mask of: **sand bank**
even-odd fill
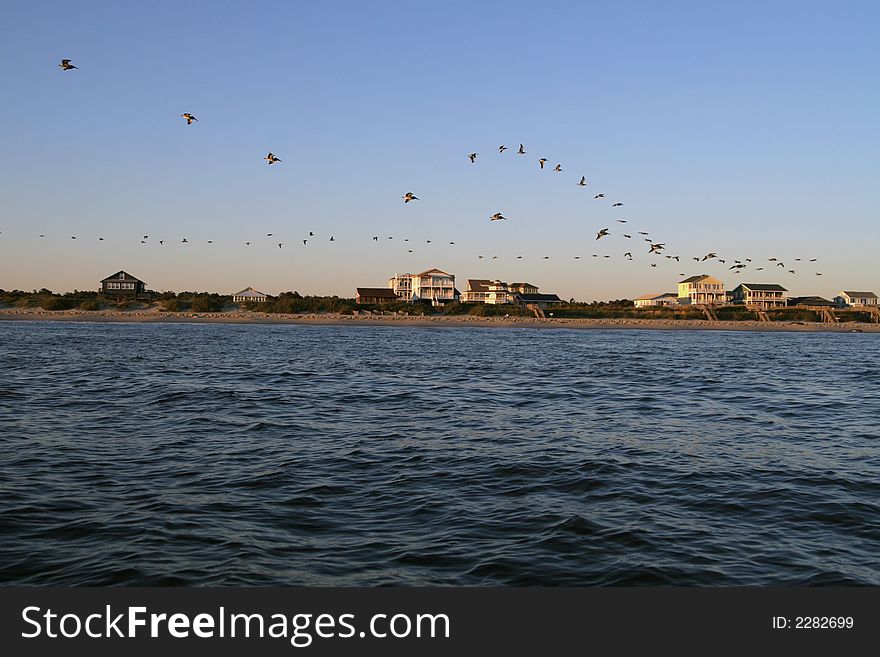
[[[685,320],[613,318],[596,319],[578,318],[483,317],[467,316],[346,315],[332,314],[273,314],[241,311],[212,313],[170,312],[155,310],[120,311],[116,310],[90,311],[78,310],[50,311],[38,309],[0,309],[0,320],[28,321],[125,322],[300,324],[372,326],[413,326],[529,328],[617,329],[700,330],[849,332],[854,329],[874,333],[880,332],[880,324],[851,322],[838,324],[784,321],[780,322]]]

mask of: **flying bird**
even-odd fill
[[[527,153],[526,152],[524,149],[524,145],[522,144],[520,144],[518,149],[517,154],[523,155]]]
[[[631,239],[631,235],[625,234],[623,234],[623,237],[626,238]]]
[[[547,161],[547,158],[540,158],[539,161],[540,170],[541,169],[545,168],[544,167],[545,162]]]
[[[501,212],[496,212],[496,213],[490,216],[490,221],[505,220],[506,220],[506,217],[502,216]]]
[[[652,243],[651,245],[650,243],[650,248],[649,253],[661,252],[660,251],[666,246],[662,243]]]
[[[335,239],[332,235],[329,239],[329,241],[335,241]]]
[[[272,153],[270,151],[264,159],[267,160],[268,164],[271,165],[277,162],[281,162],[283,160],[281,160],[276,156]]]
[[[597,240],[605,236],[609,235],[609,232],[607,228],[602,228],[597,234],[596,240]]]
[[[586,186],[585,176],[582,176],[580,180],[577,184],[580,186]]]
[[[560,172],[562,171],[561,164],[557,164],[556,167],[554,167],[553,171],[556,172]]]
[[[616,222],[623,223],[627,223],[627,220],[619,219],[615,221],[618,221]]]
[[[373,241],[378,241],[378,236],[374,236],[372,237]]]
[[[402,197],[404,200],[405,204],[411,201],[415,200],[419,200],[418,197],[415,197],[412,192],[408,192]]]
[[[77,69],[78,67],[72,65],[70,59],[62,59],[58,66],[65,70]]]
[[[502,151],[509,149],[504,145],[500,145],[498,148],[498,150],[500,154],[504,152]]]
[[[306,245],[308,240],[307,239],[303,239],[302,241],[304,246],[305,245]]]
[[[603,193],[599,193],[594,196],[594,200],[595,199],[605,198],[605,194]]]
[[[822,273],[818,272],[816,272],[816,275],[819,276],[823,275]]]
[[[747,266],[744,264],[734,264],[729,268],[730,270],[735,269],[741,269]]]
[[[638,234],[644,235],[648,235],[650,233],[642,231],[638,231]]]
[[[473,165],[474,162],[475,164],[476,157],[477,159],[478,153],[473,153],[469,154],[468,157]]]
[[[625,257],[631,260],[632,259],[632,255],[631,252],[627,252],[623,254],[624,256]]]
[[[282,243],[278,243],[278,247],[279,249],[282,248]]]
[[[183,238],[182,241],[182,243],[188,243],[188,240],[185,238]]]
[[[612,204],[612,207],[619,207],[623,205],[623,203],[621,202],[616,202]]]
[[[702,261],[713,258],[716,258],[717,256],[714,252],[710,252],[702,258]]]
[[[195,116],[190,113],[185,113],[180,116],[186,120],[187,125],[191,125],[193,121],[198,121],[198,120]]]

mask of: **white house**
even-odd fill
[[[633,299],[634,305],[636,307],[665,306],[678,305],[678,294],[669,292],[671,293],[661,293],[647,294]]]
[[[484,303],[492,305],[510,303],[512,299],[508,284],[499,280],[475,279],[468,279],[468,283],[467,288],[462,295],[462,302],[469,303]]]
[[[727,298],[723,282],[711,276],[704,274],[690,277],[678,283],[678,304],[722,304],[726,302]]]
[[[874,307],[878,307],[878,296],[872,292],[846,291],[842,291],[839,295],[834,298],[835,304],[842,307],[845,306],[853,307],[857,306]]]
[[[395,274],[389,280],[388,287],[393,290],[402,301],[415,301],[423,299],[431,300],[433,305],[441,305],[456,300],[455,276],[435,268],[416,274]]]
[[[232,295],[232,299],[234,303],[255,302],[263,302],[267,301],[268,297],[267,295],[254,289],[253,287],[249,287],[241,291]]]

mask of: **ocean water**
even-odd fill
[[[193,324],[116,324],[6,321],[0,327],[0,584],[34,585],[880,585],[880,335],[865,334]]]

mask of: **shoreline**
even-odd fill
[[[110,310],[96,311],[71,310],[53,311],[39,309],[0,309],[0,321],[56,321],[130,323],[201,323],[390,326],[455,326],[510,328],[636,329],[673,330],[723,330],[776,332],[781,331],[851,333],[854,328],[866,333],[880,333],[880,324],[857,322],[831,324],[808,322],[760,322],[751,320],[728,321],[615,318],[560,318],[445,316],[367,315],[315,314],[275,314],[242,311],[209,313],[150,311],[114,311]]]

